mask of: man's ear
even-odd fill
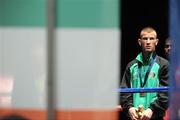
[[[160,39],[156,39],[156,46],[158,44],[159,40]]]
[[[141,39],[138,39],[138,43],[141,47]]]

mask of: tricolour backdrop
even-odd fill
[[[55,46],[56,49],[55,54],[56,67],[54,69],[56,86],[55,84],[56,108],[57,112],[56,116],[57,120],[117,120],[117,113],[116,106],[118,103],[118,95],[117,90],[119,82],[120,45],[120,27],[119,22],[120,10],[119,12],[120,1],[116,0],[56,0],[56,23],[55,40],[57,44]],[[33,120],[43,120],[47,119],[47,77],[47,0],[0,0],[0,75],[3,76],[3,80],[7,80],[11,78],[13,82],[13,88],[10,94],[11,98],[7,106],[2,102],[0,109],[0,116],[12,113],[18,114]],[[1,97],[5,96],[4,92],[0,94]]]

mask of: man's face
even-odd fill
[[[155,51],[156,46],[158,43],[158,39],[156,38],[157,36],[156,32],[154,31],[150,32],[144,32],[141,34],[141,38],[139,39],[138,40],[139,45],[142,47],[143,52],[145,52],[150,53]]]
[[[165,55],[167,55],[167,57],[170,53],[171,47],[172,46],[170,40],[166,40],[165,42],[165,46],[164,51],[165,49]]]

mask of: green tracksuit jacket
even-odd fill
[[[154,53],[151,56],[148,62],[144,63],[142,53],[139,53],[137,57],[127,65],[127,66],[120,84],[121,86],[121,88],[143,88],[141,87],[148,88],[157,87],[168,86],[168,68],[169,64],[167,60],[159,56]],[[153,111],[153,115],[152,118],[154,118],[164,116],[166,110],[168,106],[168,92],[159,92],[155,93],[145,93],[142,97],[140,93],[127,93],[121,94],[121,104],[124,109],[124,110],[128,110],[131,107],[137,107],[141,104],[144,105],[145,109],[149,108]],[[147,80],[143,87],[141,83],[144,83],[144,79],[147,73],[149,67],[153,60],[154,60],[153,64],[150,70],[148,75]]]

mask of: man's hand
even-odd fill
[[[118,111],[121,111],[119,112],[123,111],[123,109],[121,105],[117,105],[116,107]]]
[[[139,118],[138,119],[138,114],[137,113],[138,109],[134,107],[130,107],[132,108],[129,108],[129,114],[132,120],[138,120]]]
[[[143,112],[141,118],[141,120],[150,120],[152,116],[153,112],[149,107],[148,109]]]

